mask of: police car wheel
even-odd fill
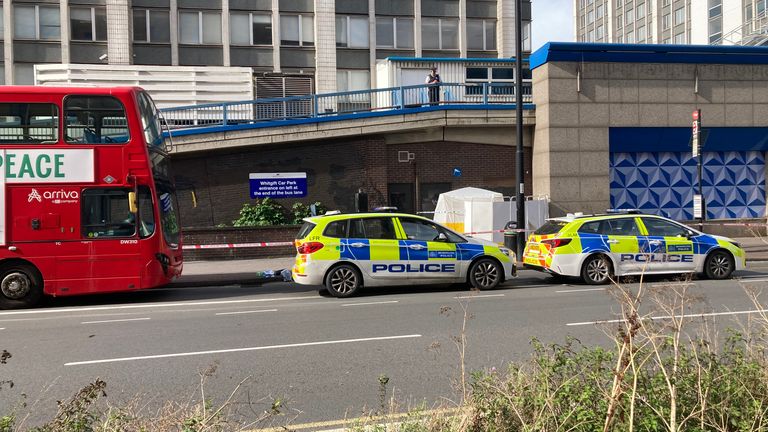
[[[707,258],[705,264],[705,273],[707,278],[717,280],[725,279],[729,278],[734,270],[734,261],[731,255],[725,251],[719,250],[710,254]]]
[[[43,294],[43,286],[42,277],[34,266],[23,264],[11,264],[0,269],[0,309],[12,309],[29,307],[35,305],[41,298]]]
[[[473,288],[481,290],[488,290],[493,289],[498,286],[501,281],[502,275],[502,270],[500,265],[495,260],[485,258],[474,262],[470,269],[469,278],[470,283]]]
[[[360,274],[352,265],[342,264],[332,269],[329,273],[326,279],[326,287],[332,296],[342,298],[352,296],[359,290],[362,281]]]
[[[611,265],[607,257],[603,255],[594,255],[587,258],[583,265],[581,274],[584,281],[589,284],[594,285],[604,284],[610,281],[611,275]]]

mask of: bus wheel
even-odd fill
[[[41,299],[43,292],[43,288],[42,279],[38,271],[33,266],[26,264],[10,264],[0,268],[0,309],[11,309],[29,307],[34,305]]]

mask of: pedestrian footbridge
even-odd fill
[[[515,140],[509,130],[515,126],[515,83],[444,83],[439,86],[439,98],[435,99],[434,87],[427,85],[397,87],[335,93],[175,107],[162,110],[165,121],[170,128],[176,154],[221,150],[249,146],[359,137],[369,135],[382,135],[397,140],[396,136],[424,137],[442,134],[442,139],[477,143],[498,144],[498,140]],[[535,122],[530,83],[525,83],[523,90],[524,125],[531,126]]]

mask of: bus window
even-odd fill
[[[163,140],[159,115],[154,104],[147,94],[142,92],[138,94],[138,104],[140,113],[141,125],[146,143],[149,147],[158,147],[162,148]]]
[[[58,142],[58,123],[59,119],[57,106],[49,103],[0,103],[0,143],[7,144],[35,144],[42,143],[51,144]]]
[[[65,133],[65,138],[68,143],[77,144],[99,144],[126,143],[129,139],[128,124],[124,107],[116,98],[109,96],[70,96],[65,99],[64,106],[64,113],[66,122]]]
[[[136,230],[135,215],[130,212],[128,199],[129,189],[103,188],[84,189],[81,197],[82,209],[82,236],[90,239],[107,237],[126,237],[133,236]]]
[[[138,192],[139,222],[139,233],[141,238],[149,238],[155,231],[155,219],[154,208],[151,193],[148,187],[144,186],[140,186]]]

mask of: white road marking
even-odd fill
[[[741,315],[759,313],[768,313],[768,309],[762,309],[758,310],[737,311],[727,312],[718,312],[695,314],[690,314],[671,316],[661,316],[644,318],[644,319],[657,320],[662,320],[674,318],[691,318],[715,316],[734,315]],[[604,320],[572,323],[565,324],[568,326],[579,326],[601,324],[606,324],[624,322],[624,319],[614,319],[612,320]]]
[[[248,314],[254,313],[269,312],[275,312],[278,310],[276,309],[269,309],[265,310],[260,310],[242,311],[228,312],[224,312],[216,313],[215,315],[219,316],[220,315],[227,315]]]
[[[655,288],[658,287],[682,286],[680,285],[688,286],[696,286],[696,282],[689,282],[669,281],[671,282],[661,283],[653,283],[648,285]]]
[[[458,299],[468,299],[479,298],[498,297],[502,297],[506,295],[504,294],[489,294],[487,295],[475,295],[457,296],[453,298]]]
[[[287,344],[264,346],[216,350],[178,353],[154,355],[130,357],[95,360],[65,363],[65,366],[74,366],[96,364],[143,360],[204,355],[254,351],[288,348],[327,345],[374,341],[393,340],[399,339],[418,338],[423,336],[419,334],[404,335],[377,337],[336,340]]]
[[[171,303],[152,303],[133,305],[107,306],[84,307],[78,308],[49,309],[22,311],[0,312],[0,316],[46,314],[57,313],[101,311],[106,310],[121,310],[130,309],[153,308],[181,307],[196,306],[242,304],[282,301],[310,299],[316,299],[318,296],[302,296],[300,297],[287,297],[275,298],[216,301],[183,302]]]
[[[742,282],[768,282],[768,279],[764,278],[758,278],[757,276],[755,277],[744,277],[737,281]]]
[[[0,328],[0,330],[5,330],[5,328]]]
[[[581,292],[600,291],[604,291],[607,289],[605,288],[590,288],[586,289],[582,289],[564,290],[559,290],[555,292],[557,293],[570,293]]]
[[[81,322],[81,324],[90,324],[109,323],[118,322],[139,321],[144,321],[152,319],[148,317],[143,317],[141,318],[117,319],[115,320],[107,320],[91,321]]]
[[[400,301],[394,300],[392,301],[386,301],[374,302],[354,303],[343,304],[340,306],[344,307],[351,306],[372,305],[383,304],[388,304],[397,303]]]

